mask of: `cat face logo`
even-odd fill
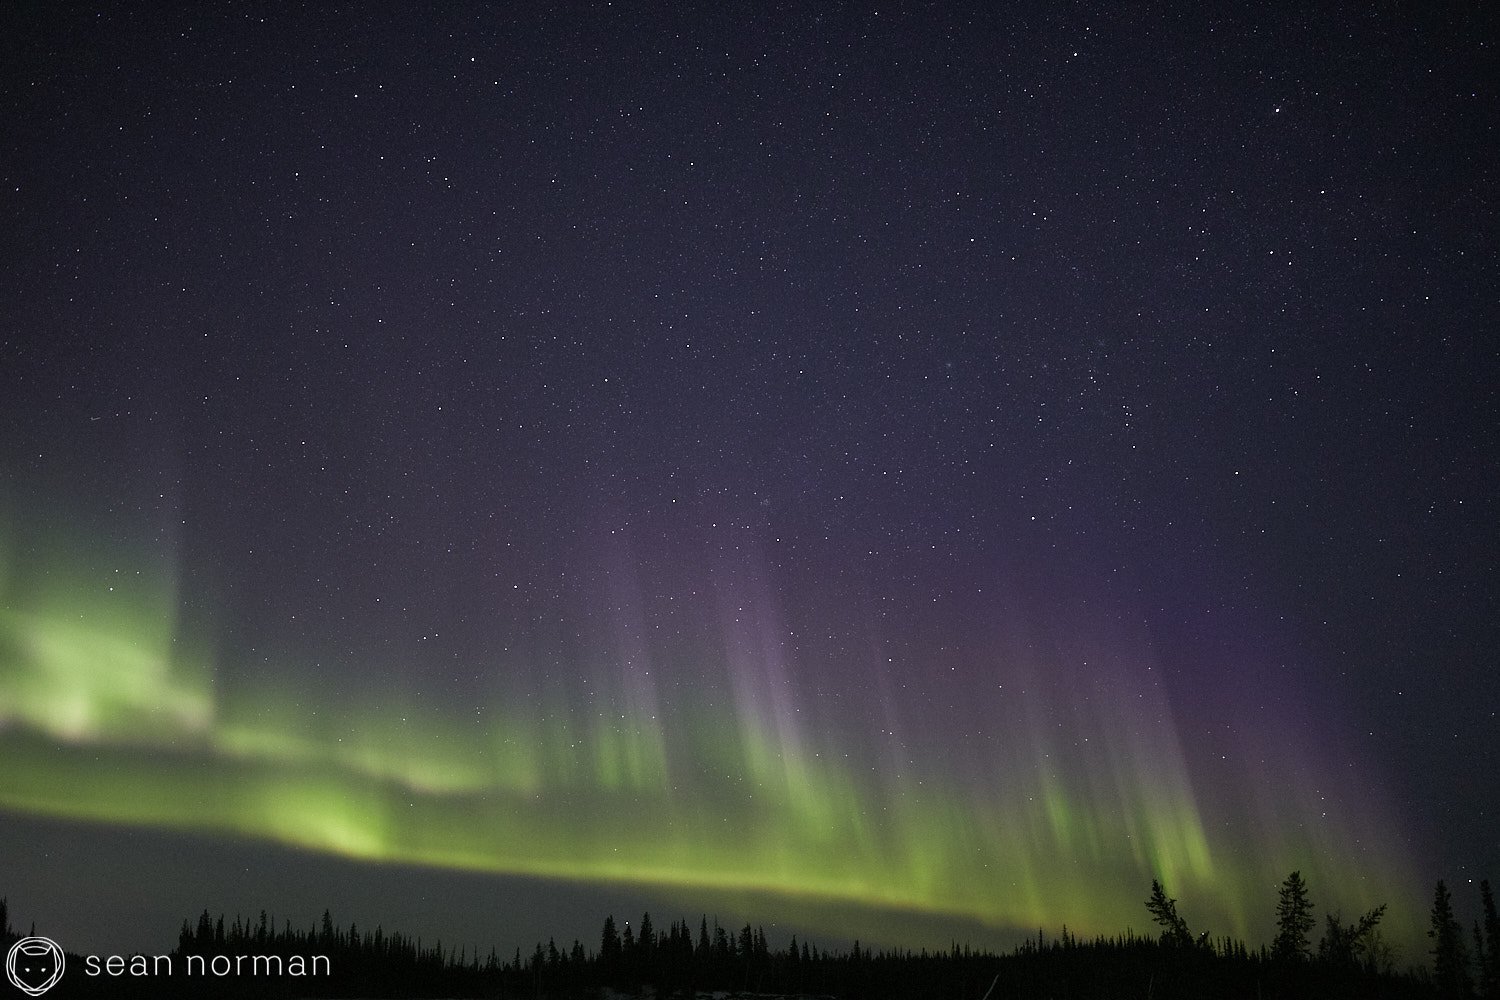
[[[41,996],[59,981],[63,974],[65,962],[63,950],[57,943],[46,937],[33,936],[20,939],[9,950],[6,961],[6,975],[12,984],[30,996]]]

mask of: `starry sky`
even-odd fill
[[[1480,6],[1317,5],[1317,10],[1020,3],[1001,7],[533,5],[97,8],[10,5],[0,19],[0,844],[12,915],[80,950],[155,947],[201,908],[376,924],[503,951],[551,935],[595,945],[602,914],[743,918],[822,939],[1003,946],[1040,926],[1089,934],[1146,929],[1145,892],[1161,876],[1194,927],[1268,941],[1280,878],[1300,868],[1320,913],[1390,904],[1386,928],[1416,961],[1432,882],[1446,878],[1464,912],[1481,877],[1500,878],[1496,538],[1496,30]]]

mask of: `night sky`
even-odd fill
[[[1481,4],[1256,6],[1235,12],[1041,3],[961,8],[538,6],[124,9],[14,3],[0,15],[0,884],[14,919],[77,949],[159,948],[199,909],[384,926],[503,952],[553,935],[597,947],[602,916],[749,920],[831,941],[1002,946],[1039,927],[1089,934],[1146,929],[1149,880],[1163,877],[1193,927],[1269,941],[1278,882],[1300,868],[1320,914],[1390,903],[1386,929],[1417,962],[1433,882],[1446,878],[1467,923],[1481,878],[1500,879],[1500,589],[1497,585],[1497,31]]]

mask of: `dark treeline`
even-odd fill
[[[1483,916],[1465,931],[1443,882],[1435,892],[1427,963],[1401,971],[1379,934],[1383,905],[1347,923],[1340,914],[1327,914],[1316,946],[1310,936],[1316,925],[1308,887],[1295,871],[1283,884],[1276,908],[1278,934],[1270,946],[1251,950],[1241,941],[1194,932],[1160,882],[1153,882],[1145,909],[1162,930],[1156,937],[1126,935],[1081,941],[1065,929],[1052,937],[1040,932],[1007,955],[956,945],[940,951],[865,948],[825,949],[795,938],[774,948],[760,927],[732,931],[707,916],[658,928],[648,913],[633,927],[606,917],[597,943],[539,941],[529,953],[482,954],[377,928],[338,927],[326,910],[319,924],[302,929],[262,912],[254,919],[213,917],[206,911],[181,927],[167,977],[158,961],[155,975],[122,975],[87,976],[84,956],[68,955],[68,972],[49,997],[387,997],[598,998],[606,988],[620,993],[667,998],[712,992],[790,997],[961,1000],[1032,998],[1263,999],[1275,998],[1420,998],[1424,1000],[1500,1000],[1500,923],[1488,882],[1481,884]],[[222,970],[240,956],[260,956],[264,962],[221,975],[213,973],[215,955]],[[0,900],[0,935],[6,948],[18,937]],[[188,956],[195,956],[203,973],[188,975]],[[326,960],[327,975],[311,964],[315,957]]]

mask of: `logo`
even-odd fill
[[[46,937],[34,936],[21,939],[10,948],[6,960],[6,975],[12,984],[30,996],[41,996],[56,984],[63,975],[65,962],[63,950],[57,943]]]

